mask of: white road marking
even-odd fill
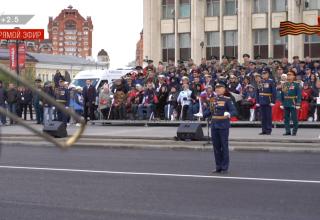
[[[96,170],[92,170],[70,169],[53,168],[37,167],[31,167],[9,166],[0,166],[0,169],[26,170],[37,171],[37,170],[44,171],[70,172],[75,173],[90,173],[103,174],[124,175],[147,176],[154,176],[171,177],[190,178],[213,179],[218,179],[241,180],[256,181],[277,182],[300,183],[309,183],[320,184],[320,181],[313,180],[309,180],[287,179],[283,179],[261,178],[241,177],[223,176],[219,176],[197,175],[180,174],[160,173],[153,173],[131,172],[124,172],[112,171]]]

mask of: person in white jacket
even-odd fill
[[[191,99],[192,92],[189,88],[189,85],[187,84],[182,84],[183,90],[180,92],[178,97],[177,100],[181,107],[180,116],[180,120],[187,120],[188,116],[188,111],[190,104],[191,106],[192,97]]]

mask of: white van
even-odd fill
[[[100,88],[107,82],[110,86],[114,80],[119,79],[124,76],[128,73],[132,71],[131,69],[121,69],[119,70],[88,70],[79,72],[72,81],[70,85],[83,87],[86,86],[86,80],[90,79],[92,81],[92,85],[98,90]]]

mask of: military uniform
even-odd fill
[[[70,106],[69,105],[70,97],[69,90],[66,88],[62,86],[60,86],[56,91],[56,101],[66,107]],[[58,121],[61,121],[67,124],[68,118],[61,110],[57,109],[57,117]]]
[[[215,172],[227,172],[229,167],[229,153],[228,138],[229,140],[230,117],[236,115],[236,110],[230,98],[225,96],[213,96],[210,100],[210,108],[212,121],[211,125],[211,132],[214,151],[216,169]],[[216,86],[220,86],[218,83]]]
[[[282,85],[281,101],[284,109],[284,120],[286,133],[283,135],[291,135],[290,122],[290,116],[293,122],[293,128],[292,135],[296,135],[298,128],[297,108],[300,108],[301,102],[301,91],[300,84],[296,82],[287,82]]]
[[[262,135],[270,135],[272,131],[272,107],[275,103],[276,99],[276,90],[274,81],[272,79],[268,79],[266,80],[262,80],[260,84],[258,85],[257,94],[257,102],[260,106],[261,121],[262,129]]]

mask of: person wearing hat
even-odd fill
[[[56,90],[56,95],[55,93],[56,101],[62,105],[66,108],[69,108],[70,97],[70,93],[68,89],[67,89],[65,85],[65,82],[62,78],[59,83],[59,87]],[[65,123],[66,126],[68,122],[68,116],[59,109],[57,109],[57,120],[62,122]]]
[[[33,96],[32,103],[36,114],[36,118],[37,124],[42,124],[43,122],[43,103],[41,98],[37,93],[33,93],[32,96]],[[35,87],[38,91],[42,91],[43,89],[41,83],[42,83],[41,79],[36,79],[35,82]]]
[[[272,129],[272,107],[274,106],[276,99],[276,90],[275,83],[271,78],[270,80],[269,72],[267,71],[263,71],[262,74],[262,78],[261,82],[258,86],[257,95],[257,102],[256,106],[261,108],[260,109],[261,121],[262,131],[259,135],[271,135]]]
[[[225,96],[224,95],[226,91],[226,87],[224,83],[220,82],[216,84],[215,89],[216,96],[210,99],[210,110],[212,123],[211,124],[211,131],[213,147],[214,151],[215,163],[215,169],[211,172],[216,173],[227,174],[229,169],[229,147],[228,143],[229,139],[230,117],[235,116],[237,111],[230,98]]]
[[[155,73],[156,71],[156,69],[153,63],[153,60],[147,60],[147,64],[148,64],[143,70],[144,77],[145,76],[149,76],[147,75],[151,72]]]
[[[284,136],[291,135],[296,136],[298,129],[298,125],[297,110],[299,110],[301,105],[301,89],[299,83],[295,82],[296,74],[297,73],[291,70],[287,73],[287,82],[286,82],[282,85],[281,102],[281,109],[284,109],[284,117],[285,131]],[[290,122],[290,117],[293,122],[293,129],[291,133]]]

